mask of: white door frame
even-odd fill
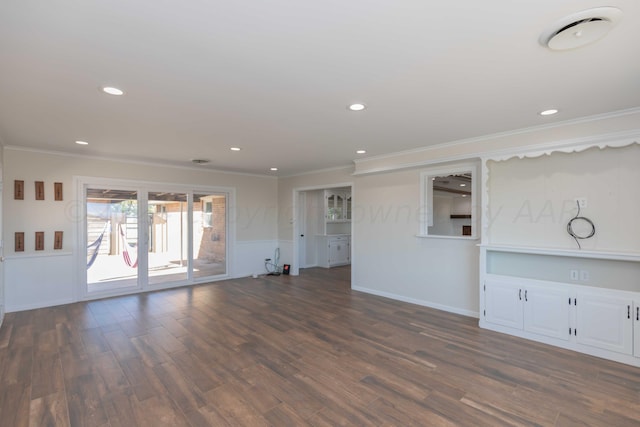
[[[348,187],[351,189],[352,199],[352,204],[354,199],[354,189],[353,182],[345,182],[339,183],[305,187],[297,187],[293,189],[293,234],[292,238],[293,244],[292,254],[293,256],[291,270],[291,275],[299,275],[300,262],[299,255],[299,237],[301,230],[301,222],[299,218],[300,212],[299,206],[301,202],[300,193],[308,191]],[[354,250],[353,233],[353,222],[351,225],[351,234],[352,238],[351,247],[352,255]]]
[[[307,210],[307,192],[298,192],[298,213],[297,217],[298,227],[298,234],[294,235],[298,240],[298,252],[299,268],[304,268],[307,266],[306,255],[307,224],[306,216]]]
[[[148,191],[169,191],[184,192],[191,201],[194,193],[225,193],[227,198],[226,215],[226,259],[225,274],[217,276],[194,278],[190,273],[186,280],[156,284],[149,286],[147,278],[148,268],[146,256],[139,256],[147,252],[148,235],[142,235],[142,244],[138,245],[138,286],[115,291],[87,293],[86,264],[86,250],[79,249],[74,257],[75,275],[75,300],[84,300],[142,292],[184,286],[232,277],[233,272],[236,232],[236,221],[230,221],[231,213],[235,208],[235,188],[197,185],[187,185],[158,182],[96,177],[74,176],[73,180],[78,204],[77,220],[74,232],[77,248],[86,248],[87,244],[86,229],[86,194],[85,189],[90,186],[110,186],[135,190],[142,194],[138,208],[138,222],[146,225],[146,217],[143,221],[148,201],[147,197]],[[188,235],[189,259],[193,259],[193,234],[191,229]],[[193,213],[191,206],[187,214],[191,220]]]

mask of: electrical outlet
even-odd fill
[[[583,281],[589,281],[590,279],[590,275],[588,270],[580,270],[580,280]]]
[[[570,279],[575,281],[579,280],[579,271],[577,270],[570,270]]]
[[[585,209],[583,208],[587,208],[587,198],[585,197],[579,197],[574,200],[578,203],[578,204],[580,208]]]

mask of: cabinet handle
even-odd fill
[[[528,302],[527,295],[527,290],[525,290],[525,301]]]
[[[519,289],[519,300],[522,300],[522,289]]]
[[[636,310],[636,320],[639,321],[640,321],[640,307],[637,307]]]
[[[628,319],[632,318],[631,317],[631,308],[629,304],[628,306]]]

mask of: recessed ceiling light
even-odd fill
[[[233,151],[241,151],[241,148],[237,147],[231,147],[230,150]]]
[[[467,197],[467,195],[465,194],[463,194],[462,197]]]
[[[104,92],[111,95],[119,96],[124,94],[124,90],[123,92],[121,89],[113,87],[103,87],[102,90]]]
[[[350,104],[348,107],[349,110],[354,111],[361,111],[365,109],[366,109],[366,105],[362,103],[353,103],[355,104]]]
[[[276,167],[271,167],[270,170],[273,171],[278,171],[278,168]]]
[[[85,141],[78,140],[74,142],[77,144],[80,145],[88,145],[89,143]]]
[[[356,153],[359,154],[366,154],[366,150],[357,150]]]
[[[461,187],[465,187],[467,185],[463,183],[462,183],[458,185]]]
[[[557,109],[549,109],[547,110],[542,111],[539,113],[542,117],[543,116],[553,115],[559,112],[558,111]]]

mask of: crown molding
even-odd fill
[[[359,164],[365,164],[372,161],[391,159],[399,156],[408,155],[414,155],[427,153],[441,149],[464,145],[470,145],[480,143],[494,139],[533,133],[542,131],[555,129],[568,126],[593,122],[626,116],[640,113],[640,107],[633,108],[573,119],[542,125],[534,126],[469,138],[451,141],[414,149],[401,151],[358,159],[354,159],[353,161],[357,168]],[[478,155],[468,157],[482,157],[478,151]],[[457,156],[453,161],[461,160]],[[355,175],[361,174],[356,171]],[[369,173],[368,171],[363,173]]]
[[[276,179],[279,177],[272,175],[233,171],[221,169],[208,168],[205,166],[197,166],[177,165],[167,162],[160,162],[126,159],[104,156],[84,154],[71,153],[60,151],[50,150],[46,150],[28,147],[14,146],[3,146],[4,150],[28,152],[41,154],[54,155],[65,157],[88,159],[114,162],[150,166],[161,166],[176,169],[215,173],[219,173],[264,178]]]

